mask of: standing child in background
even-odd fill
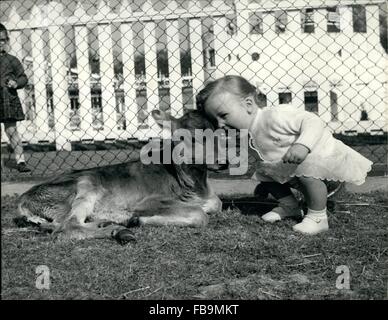
[[[28,81],[21,63],[16,57],[7,53],[9,38],[7,30],[3,24],[0,24],[0,121],[4,124],[5,130],[15,154],[18,172],[29,172],[31,171],[26,165],[23,152],[22,141],[17,131],[16,122],[19,121],[24,120],[24,113],[17,93],[17,89],[21,89],[26,85]]]
[[[261,217],[264,221],[271,222],[278,221],[288,217],[297,217],[303,214],[290,188],[290,183],[296,183],[306,199],[308,210],[302,222],[293,226],[294,231],[305,234],[314,235],[329,229],[326,205],[327,201],[327,188],[324,180],[343,181],[359,184],[364,183],[367,173],[371,168],[372,162],[338,140],[334,138],[321,119],[313,113],[302,110],[290,105],[279,108],[258,108],[257,89],[245,79],[238,76],[226,76],[207,84],[197,97],[197,108],[205,113],[218,123],[218,127],[223,128],[248,129],[250,145],[258,152],[261,159],[258,164],[253,178],[260,181],[278,201],[280,205]]]

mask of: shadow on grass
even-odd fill
[[[277,202],[275,200],[265,199],[261,199],[253,196],[249,197],[246,196],[242,197],[233,197],[235,198],[225,197],[221,198],[223,204],[222,206],[222,210],[235,209],[239,210],[242,214],[247,215],[254,215],[261,216],[266,213],[273,209],[273,208],[277,206]]]

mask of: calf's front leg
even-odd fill
[[[88,239],[101,239],[105,238],[114,239],[121,244],[125,244],[131,241],[136,241],[134,234],[127,228],[121,225],[114,223],[107,225],[104,227],[99,227],[97,223],[91,222],[92,223],[78,224],[77,222],[68,224],[66,229],[63,229],[59,234],[58,232],[55,236],[57,240],[64,241],[73,239],[77,240]]]

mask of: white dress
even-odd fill
[[[309,112],[292,107],[281,109],[275,108],[259,112],[250,129],[250,145],[258,154],[263,161],[258,161],[255,173],[252,178],[261,181],[276,181],[280,183],[288,182],[294,177],[310,177],[322,180],[348,182],[358,185],[363,184],[368,173],[372,167],[372,162],[339,140],[335,139],[318,116]],[[310,152],[301,164],[295,164],[283,163],[281,158],[293,143],[301,143],[309,148]],[[301,127],[304,131],[303,135],[297,132]]]

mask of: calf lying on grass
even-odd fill
[[[208,213],[221,211],[221,201],[210,188],[207,179],[207,164],[144,164],[139,160],[126,163],[83,170],[77,170],[60,175],[47,182],[35,186],[20,196],[18,203],[18,216],[14,221],[19,225],[32,224],[62,239],[77,239],[113,237],[122,244],[134,239],[128,228],[139,225],[171,225],[196,227],[205,226],[208,222]],[[196,111],[190,111],[178,120],[161,111],[154,111],[152,114],[157,123],[162,126],[165,121],[170,121],[172,130],[183,128],[192,132],[196,129],[213,129],[211,123],[204,118]]]

